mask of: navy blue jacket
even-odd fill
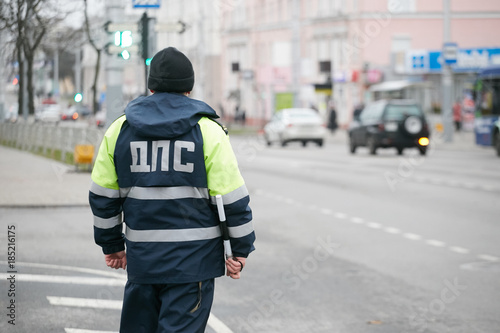
[[[128,277],[131,282],[152,284],[163,283],[190,283],[224,275],[224,263],[223,248],[215,200],[215,195],[222,194],[234,255],[246,257],[253,250],[254,234],[248,192],[241,176],[227,136],[222,127],[213,120],[218,117],[213,109],[203,102],[191,99],[181,94],[156,93],[150,96],[137,98],[128,105],[123,116],[117,119],[108,129],[101,144],[94,166],[89,199],[94,216],[94,234],[96,243],[102,247],[105,254],[118,252],[126,248]]]

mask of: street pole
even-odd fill
[[[0,79],[0,122],[4,122],[6,112],[5,101],[6,93],[5,95],[6,81],[5,79]],[[4,53],[0,51],[0,78],[4,78],[5,66]],[[3,42],[4,42],[3,31],[0,30],[0,45],[4,45]]]
[[[444,59],[445,50],[443,48],[442,81],[442,88],[443,92],[442,97],[442,111],[443,133],[443,138],[444,142],[453,142],[453,125],[452,102],[453,78],[453,74],[450,65],[445,62]],[[451,42],[450,25],[450,0],[443,0],[443,7],[444,11],[443,16],[443,44]]]
[[[109,127],[113,121],[117,119],[124,112],[123,83],[123,70],[124,66],[123,59],[115,54],[111,55],[105,54],[105,58],[106,64],[105,68],[106,76],[106,126]],[[106,20],[115,23],[119,23],[124,22],[125,13],[123,0],[107,0],[105,4]]]
[[[82,93],[81,88],[81,51],[82,51],[80,47],[77,47],[75,54],[75,88],[76,92],[74,93]]]
[[[301,0],[293,0],[292,17],[292,82],[293,104],[294,107],[299,107],[300,105],[299,97],[300,83],[300,12]]]

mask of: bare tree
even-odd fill
[[[33,82],[33,64],[36,51],[47,31],[47,26],[49,20],[41,17],[39,14],[43,0],[36,0],[34,1],[27,1],[26,12],[24,19],[24,37],[22,41],[22,45],[27,65],[27,81],[28,103],[28,109],[30,114],[34,114],[35,109],[34,98],[35,96]]]
[[[35,109],[34,101],[33,72],[33,63],[36,52],[49,27],[59,20],[56,15],[60,14],[51,7],[50,1],[46,0],[2,0],[0,6],[0,28],[6,30],[10,34],[15,45],[15,57],[19,65],[19,90],[18,99],[19,109],[22,110],[24,106],[24,87],[27,86],[28,98],[28,109],[30,114],[33,114]],[[23,74],[26,68],[26,79]],[[42,15],[43,12],[49,15]]]
[[[94,79],[91,87],[93,96],[92,97],[92,109],[94,114],[97,112],[98,108],[97,95],[98,91],[97,86],[98,78],[100,70],[101,56],[103,49],[98,47],[96,42],[92,37],[90,31],[90,27],[88,15],[88,5],[87,0],[84,0],[84,4],[85,6],[84,10],[85,16],[85,29],[87,36],[89,42],[96,52],[97,56],[95,67]]]

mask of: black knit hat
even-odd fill
[[[148,79],[148,88],[154,91],[161,92],[177,92],[182,93],[191,91],[194,85],[194,73],[192,65],[189,59],[184,54],[173,47],[168,47],[155,54],[151,62],[150,69],[150,73]]]

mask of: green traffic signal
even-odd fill
[[[83,97],[84,96],[80,93],[76,93],[78,94],[75,94],[74,99],[74,101],[78,103],[82,101]]]
[[[125,50],[120,53],[122,54],[120,54],[123,59],[128,60],[130,57],[130,53],[126,50]]]
[[[150,66],[152,58],[149,58],[145,59],[145,62],[146,66]]]

